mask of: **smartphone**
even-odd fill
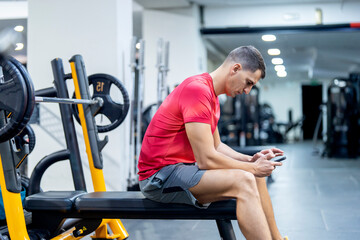
[[[280,162],[286,159],[286,156],[277,156],[271,159],[271,160],[276,162]]]

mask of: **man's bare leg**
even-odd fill
[[[271,236],[269,228],[261,203],[254,175],[243,170],[229,169],[221,169],[217,170],[210,170],[206,171],[198,184],[190,189],[191,192],[201,204],[222,200],[234,198],[236,199],[236,213],[239,226],[246,239],[251,240],[270,240]]]
[[[264,212],[270,229],[271,235],[273,240],[281,240],[283,239],[279,231],[275,220],[274,213],[270,196],[268,192],[268,191],[266,183],[266,178],[256,178],[257,187],[259,192],[262,206]]]

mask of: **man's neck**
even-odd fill
[[[225,83],[224,85],[225,78],[226,74],[225,76],[224,70],[222,66],[221,66],[215,70],[214,71],[210,73],[211,78],[212,77],[214,89],[216,96],[218,96],[224,93],[225,93]]]

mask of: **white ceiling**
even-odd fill
[[[266,5],[287,4],[295,4],[302,3],[300,4],[313,3],[342,3],[346,1],[359,1],[357,0],[134,0],[138,3],[145,8],[158,9],[170,8],[179,7],[185,7],[189,6],[193,3],[204,6],[212,7],[221,6],[236,6],[247,5],[245,6],[253,5],[257,5],[262,6]]]
[[[360,72],[360,31],[334,31],[330,32],[321,31],[317,32],[287,33],[275,33],[277,38],[275,42],[265,42],[261,40],[262,33],[243,34],[207,35],[204,38],[208,41],[220,52],[224,54],[241,45],[252,45],[259,49],[262,53],[267,66],[267,78],[273,79],[277,79],[273,64],[271,62],[272,57],[267,54],[268,48],[277,48],[281,50],[281,57],[283,58],[285,67],[288,74],[287,78],[299,80],[312,79],[331,79],[337,77],[347,77],[350,72]],[[216,51],[209,51],[209,58],[216,60]]]
[[[347,77],[350,72],[360,72],[360,28],[355,31],[346,31],[342,30],[330,31],[273,31],[277,38],[276,42],[265,42],[261,40],[262,32],[252,33],[226,34],[218,34],[202,35],[207,42],[208,52],[208,57],[215,62],[215,66],[230,51],[235,48],[242,45],[252,45],[258,48],[263,54],[267,67],[267,79],[278,79],[274,66],[271,62],[271,58],[267,53],[268,48],[277,48],[281,50],[281,56],[284,60],[284,64],[288,75],[287,79],[301,80],[312,79],[331,79],[337,77]],[[253,5],[261,6],[268,5],[295,4],[338,3],[341,7],[344,2],[359,1],[359,0],[147,0],[146,0],[135,0],[145,8],[150,8],[163,9],[175,7],[184,7],[189,6],[193,3],[207,7]]]
[[[271,63],[271,58],[267,53],[268,48],[279,48],[281,51],[281,56],[284,60],[284,64],[288,73],[288,79],[294,79],[299,80],[308,79],[309,76],[316,79],[331,79],[339,76],[345,77],[351,72],[360,72],[360,31],[346,31],[290,32],[275,32],[277,39],[275,42],[262,42],[261,37],[262,33],[222,34],[204,35],[204,39],[210,43],[208,54],[209,58],[218,63],[221,58],[231,50],[241,45],[254,45],[262,52],[267,65],[267,79],[278,79]],[[141,5],[146,8],[162,8],[184,7],[189,6],[193,3],[210,7],[229,5],[253,5],[303,3],[316,3],[331,2],[342,3],[346,0],[250,0],[155,0],[135,0]],[[9,52],[13,55],[22,55],[26,56],[26,31],[27,19],[12,19],[10,20],[0,20],[0,31],[6,27],[14,28],[17,25],[24,25],[26,30],[22,33],[25,47],[23,50]]]
[[[21,56],[21,58],[24,56],[26,56],[27,50],[27,19],[1,19],[0,22],[0,32],[4,31],[6,29],[12,29],[17,26],[20,25],[24,26],[24,31],[20,33],[18,33],[19,37],[17,38],[19,42],[23,43],[24,44],[24,48],[23,49],[19,51],[15,51],[15,49],[10,49],[8,50],[8,54],[14,56]]]
[[[345,1],[358,1],[356,0],[190,0],[187,2],[192,2],[201,5],[212,7],[228,5],[229,6],[236,6],[247,5],[245,6],[254,5],[262,6],[266,5],[287,4],[294,4],[321,3],[342,3]],[[145,1],[147,0],[142,0]]]

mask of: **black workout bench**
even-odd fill
[[[232,225],[231,220],[236,220],[236,207],[235,200],[229,200],[212,203],[207,209],[199,209],[190,205],[180,204],[167,204],[155,202],[147,199],[143,196],[141,192],[99,192],[87,193],[80,191],[52,191],[48,192],[43,192],[32,195],[25,199],[25,210],[32,212],[33,227],[39,226],[44,227],[44,219],[46,219],[47,228],[54,232],[60,231],[62,225],[67,218],[96,219],[101,219],[105,218],[110,219],[170,219],[193,220],[216,220],[217,225],[221,238],[225,240],[236,240]]]
[[[122,192],[118,191],[85,193],[85,191],[50,191],[33,194],[27,197],[24,203],[25,210],[32,212],[33,228],[39,227],[43,228],[45,224],[47,229],[56,234],[61,231],[61,228],[67,218],[71,218],[84,219],[84,221],[89,221],[89,219],[166,219],[193,220],[216,220],[217,225],[220,236],[223,240],[236,240],[231,221],[236,219],[236,204],[235,200],[230,200],[215,202],[210,205],[207,209],[199,209],[190,205],[180,204],[172,204],[155,202],[145,198],[141,192]],[[272,148],[272,146],[252,146],[243,148],[238,147],[234,147],[235,150],[245,154],[252,155],[264,149]],[[47,219],[46,224],[43,219]],[[35,186],[40,184],[39,181]]]

